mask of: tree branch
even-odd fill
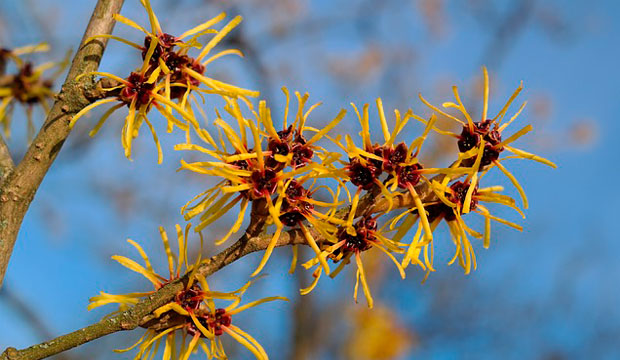
[[[5,180],[14,169],[14,164],[8,147],[2,136],[0,134],[0,188]]]
[[[97,323],[46,342],[21,350],[9,348],[0,356],[0,360],[38,360],[64,351],[118,331],[134,329],[147,323],[151,324],[154,318],[151,313],[158,308],[172,301],[177,294],[184,289],[189,280],[189,273],[180,279],[170,282],[129,309],[114,316],[106,318]],[[268,245],[272,238],[273,234],[263,233],[265,226],[264,204],[257,200],[252,207],[252,220],[245,234],[234,244],[202,263],[196,273],[208,277],[222,268],[251,253],[267,249]],[[374,204],[369,198],[375,199],[375,194],[371,191],[361,199],[357,214],[384,212],[388,209],[387,200],[380,198]],[[282,233],[277,242],[276,247],[292,245],[307,245],[307,241],[300,229],[293,229]],[[417,185],[416,190],[424,202],[436,201],[435,196],[426,182]],[[395,199],[393,209],[402,208],[409,208],[414,206],[413,199],[407,194],[403,194]],[[318,243],[325,241],[318,231],[310,227],[311,234]],[[337,217],[344,218],[351,207],[345,207],[338,212]],[[444,175],[438,175],[432,179],[440,180]]]
[[[96,90],[96,85],[93,80],[86,77],[78,82],[73,81],[78,75],[97,70],[107,42],[106,39],[93,40],[86,44],[83,42],[88,38],[95,35],[112,33],[115,22],[112,15],[119,12],[125,0],[98,0],[89,23],[82,38],[81,45],[75,56],[62,89],[39,132],[24,156],[22,160],[6,178],[0,189],[0,287],[3,281],[11,254],[23,219],[43,179],[53,162],[70,132],[69,123],[72,115],[76,113],[92,102],[93,98],[91,94]]]
[[[20,314],[23,320],[37,335],[41,339],[51,338],[53,335],[49,328],[42,318],[41,314],[36,311],[36,304],[23,299],[20,295],[11,289],[7,288],[7,284],[5,284],[0,292],[0,299],[3,299],[7,304],[13,308],[16,313]],[[59,354],[56,360],[68,360],[72,358],[66,354]]]

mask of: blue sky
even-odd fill
[[[420,344],[407,355],[429,358],[542,358],[555,354],[567,358],[619,358],[619,349],[613,345],[620,331],[619,243],[616,226],[620,197],[615,181],[620,173],[617,165],[620,103],[620,72],[617,68],[620,3],[611,1],[535,2],[538,14],[551,7],[569,26],[558,39],[546,32],[536,17],[528,20],[516,37],[511,38],[500,66],[490,67],[492,82],[490,113],[496,112],[522,79],[526,87],[520,99],[551,98],[549,116],[538,116],[532,106],[526,108],[517,125],[533,124],[537,134],[519,144],[558,163],[556,171],[537,163],[516,161],[509,166],[525,188],[531,203],[521,233],[496,225],[490,250],[477,246],[479,270],[466,277],[459,268],[440,265],[426,284],[420,285],[420,274],[414,274],[404,281],[390,279],[373,291],[378,299],[400,313],[403,321],[420,339]],[[124,158],[120,144],[120,127],[112,123],[94,140],[71,137],[41,187],[24,222],[6,279],[7,287],[31,304],[54,334],[66,333],[98,320],[106,311],[86,312],[87,299],[102,290],[114,292],[133,291],[139,278],[128,273],[108,259],[113,253],[131,254],[126,237],[146,243],[147,253],[161,253],[157,227],[162,225],[172,232],[175,223],[183,221],[177,209],[204,186],[201,179],[174,172],[181,154],[166,152],[164,165],[158,167],[151,138],[142,133],[133,163]],[[258,57],[267,66],[272,86],[258,83],[247,61],[221,62],[214,70],[244,86],[259,87],[281,106],[280,85],[311,92],[311,99],[325,101],[316,118],[332,116],[349,102],[374,102],[374,97],[383,96],[385,105],[425,112],[416,94],[421,90],[436,103],[449,100],[449,86],[455,84],[464,89],[479,73],[486,61],[481,57],[492,38],[493,19],[476,20],[461,2],[447,2],[442,19],[445,31],[439,38],[430,33],[412,2],[390,2],[363,23],[371,30],[365,34],[349,16],[360,5],[354,1],[306,3],[308,17],[337,19],[294,39],[262,38],[271,21],[265,8],[249,13],[250,5],[238,5],[249,40],[266,48]],[[42,32],[58,54],[77,44],[92,4],[81,1],[64,2],[60,8],[55,1],[38,1],[36,14],[55,14],[48,30],[27,25],[31,15],[20,1],[0,4],[5,34],[0,36],[3,46],[17,46],[39,41]],[[262,340],[273,359],[285,358],[288,350],[276,351],[290,330],[289,304],[268,304],[257,318],[239,319]],[[411,56],[411,64],[391,64],[362,80],[347,82],[328,72],[329,60],[353,57],[367,49],[369,43],[376,44],[385,61]],[[24,347],[43,340],[16,316],[11,305],[0,300],[0,346]],[[289,250],[281,250],[282,256],[267,268],[271,275],[249,294],[252,298],[276,294],[295,296],[296,284],[277,267],[286,265]],[[162,1],[153,1],[157,14],[171,13],[163,23],[178,31],[216,14],[214,6],[190,13],[172,9]],[[215,276],[213,283],[230,288],[242,283],[258,257],[250,257],[247,263],[235,264]],[[119,45],[110,46],[102,65],[103,70],[123,73],[129,50]],[[345,287],[341,300],[351,300],[351,277],[335,282],[325,282],[315,301],[335,301],[332,294]],[[582,146],[569,135],[576,124],[583,123],[596,134],[594,141]],[[135,0],[128,0],[122,14],[146,23],[145,18]],[[101,340],[102,358],[115,358],[110,349],[127,339],[119,338]],[[23,130],[17,129],[10,143],[18,154],[23,150]],[[139,39],[137,34],[118,24],[115,33]],[[514,2],[494,2],[500,14],[510,10]],[[91,128],[93,118],[80,120],[83,132]],[[448,262],[450,250],[437,256],[437,264]],[[169,149],[181,138],[167,138],[162,144]],[[497,176],[511,195],[518,196],[508,182]],[[471,104],[480,100],[473,96],[465,96]],[[93,142],[80,148],[79,141]],[[305,21],[297,25],[303,33]],[[191,0],[178,5],[190,6]]]

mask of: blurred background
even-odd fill
[[[354,266],[334,280],[325,277],[310,296],[300,297],[297,290],[311,282],[310,272],[286,273],[292,250],[279,248],[265,270],[270,275],[253,286],[244,299],[283,294],[293,301],[270,303],[235,317],[234,322],[258,339],[273,359],[493,359],[497,358],[568,359],[620,359],[620,257],[620,240],[615,226],[620,198],[614,180],[619,174],[620,94],[618,1],[502,0],[363,0],[341,1],[266,0],[151,0],[165,31],[176,35],[224,11],[244,16],[244,22],[219,47],[242,49],[246,59],[227,58],[214,62],[207,71],[214,77],[260,91],[280,119],[284,102],[280,86],[311,93],[310,101],[324,101],[309,122],[324,125],[352,100],[358,105],[382,96],[386,108],[430,114],[416,97],[420,91],[435,104],[452,100],[451,85],[458,85],[468,109],[478,117],[481,110],[481,65],[488,66],[491,79],[490,114],[497,113],[522,79],[526,88],[508,114],[514,113],[523,99],[529,102],[512,131],[532,123],[534,132],[518,141],[520,146],[550,159],[560,166],[556,171],[536,162],[516,160],[508,164],[531,198],[523,233],[494,223],[491,247],[485,251],[479,241],[474,244],[479,269],[466,277],[458,266],[446,266],[454,251],[445,228],[436,233],[436,272],[422,285],[423,271],[409,268],[406,281],[383,256],[364,258],[376,304],[374,311],[367,311],[365,301],[353,303]],[[133,163],[126,160],[119,140],[123,117],[120,111],[93,140],[87,136],[98,114],[80,120],[43,183],[25,219],[0,296],[0,347],[22,348],[91,324],[113,310],[112,306],[87,312],[88,298],[102,291],[114,293],[151,290],[148,282],[109,259],[114,254],[137,256],[125,241],[128,237],[141,243],[161,273],[166,270],[158,225],[173,233],[175,223],[184,223],[178,208],[212,183],[203,177],[176,170],[186,153],[172,151],[172,146],[183,141],[182,134],[164,135],[163,119],[156,117],[164,151],[164,164],[157,166],[155,147],[147,130],[137,139]],[[10,48],[45,41],[52,45],[51,53],[31,57],[32,61],[61,60],[67,50],[76,48],[96,1],[0,0],[0,47]],[[143,332],[139,330],[103,338],[57,357],[61,359],[114,359],[131,357],[111,350],[131,345]],[[212,287],[226,292],[244,283],[260,259],[256,254],[225,268],[210,279]],[[140,61],[134,50],[111,41],[100,69],[125,77]],[[456,145],[434,136],[425,148],[425,163],[442,166],[449,164]],[[18,105],[15,110],[9,147],[18,161],[27,147],[25,113]],[[126,0],[122,14],[147,27],[148,19],[138,0]],[[249,351],[228,340],[226,348],[231,359],[251,358]],[[113,33],[140,43],[143,35],[119,23]],[[223,219],[205,233],[207,240],[225,232],[231,218]],[[359,132],[359,126],[351,111],[340,131]],[[492,175],[486,181],[501,181],[509,195],[519,197],[505,177]],[[492,208],[498,215],[519,221],[504,209]],[[40,126],[43,116],[39,109],[34,111],[35,126]],[[209,244],[203,251],[210,256],[219,251]],[[412,126],[410,137],[420,133],[420,126]]]

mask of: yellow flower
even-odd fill
[[[203,174],[224,178],[216,186],[199,194],[181,209],[187,220],[201,214],[196,231],[201,230],[218,219],[239,202],[240,210],[236,221],[225,236],[216,242],[218,246],[240,229],[249,202],[260,201],[265,203],[272,222],[277,228],[253,276],[259,273],[267,262],[285,225],[298,226],[306,236],[309,244],[317,254],[321,251],[303,223],[304,219],[316,226],[315,216],[326,220],[332,218],[310,208],[299,212],[296,202],[333,208],[339,204],[335,195],[333,204],[310,200],[310,193],[297,187],[307,180],[327,177],[338,178],[342,174],[332,165],[338,158],[315,144],[345,116],[344,109],[324,129],[318,130],[307,126],[306,121],[311,111],[320,104],[316,104],[304,113],[304,107],[309,95],[296,93],[299,103],[298,112],[292,125],[287,128],[288,107],[288,91],[283,89],[287,97],[287,105],[284,122],[284,130],[279,132],[275,130],[270,110],[264,101],[260,101],[258,113],[246,102],[255,119],[249,119],[244,116],[236,99],[227,99],[225,110],[238,124],[237,131],[218,115],[215,124],[220,132],[219,145],[205,129],[198,129],[197,133],[208,147],[191,144],[179,144],[174,149],[200,151],[216,160],[190,163],[183,161],[181,168]],[[303,192],[303,197],[290,194],[294,189]],[[309,139],[305,138],[304,131],[311,131],[315,134]],[[248,143],[248,131],[252,134],[253,144]],[[224,136],[233,149],[227,150]],[[330,272],[324,261],[325,272]]]
[[[74,116],[70,124],[72,128],[78,119],[96,107],[107,103],[118,102],[103,115],[89,135],[94,136],[112,113],[124,106],[129,108],[121,138],[126,157],[131,159],[132,141],[136,137],[143,122],[147,124],[151,132],[158,151],[158,163],[162,162],[163,156],[157,135],[147,115],[153,106],[168,120],[168,132],[172,131],[175,125],[189,134],[190,125],[195,128],[199,126],[192,109],[191,103],[198,104],[196,97],[191,93],[194,89],[202,98],[202,93],[224,95],[233,97],[258,96],[258,92],[244,89],[213,79],[204,75],[207,65],[216,59],[228,54],[243,55],[237,50],[224,50],[204,60],[213,48],[242,20],[238,16],[218,31],[210,28],[225,18],[224,13],[202,24],[187,31],[178,37],[163,32],[148,0],[141,2],[148,14],[151,27],[150,31],[119,14],[114,15],[116,20],[141,31],[146,35],[143,46],[113,35],[98,35],[86,40],[88,41],[100,37],[115,39],[140,50],[143,62],[141,67],[124,79],[113,74],[102,72],[94,72],[83,74],[78,78],[89,75],[99,75],[116,81],[118,85],[108,89],[108,97],[87,106]],[[209,42],[202,46],[197,42],[197,38],[208,33],[216,34]],[[189,50],[196,47],[202,49],[195,59],[188,55]],[[177,120],[172,113],[173,108],[186,122]],[[207,86],[208,90],[199,89],[200,84]]]
[[[461,154],[469,153],[470,157],[463,160],[463,165],[473,167],[475,171],[471,177],[470,186],[468,193],[468,199],[477,183],[478,177],[477,171],[487,170],[493,166],[498,167],[509,179],[518,191],[522,199],[524,208],[528,209],[528,201],[523,189],[516,179],[500,162],[512,158],[520,158],[534,160],[555,168],[556,166],[553,162],[509,145],[533,129],[531,125],[526,126],[507,138],[502,138],[504,130],[517,118],[524,108],[527,102],[523,103],[515,114],[506,122],[501,124],[508,109],[523,88],[523,83],[518,87],[495,117],[491,119],[487,118],[489,90],[489,81],[487,69],[483,67],[484,86],[483,93],[483,108],[480,121],[475,123],[461,101],[457,87],[453,85],[453,90],[456,102],[446,102],[441,105],[445,108],[455,108],[462,114],[465,120],[460,119],[431,104],[420,95],[420,99],[433,110],[457,122],[463,126],[462,134],[458,134],[434,128],[439,133],[452,136],[458,139],[457,144]],[[500,154],[505,150],[515,154],[501,159]],[[469,212],[469,202],[466,198],[463,213]],[[482,149],[482,155],[476,157],[478,147]],[[417,118],[424,123],[425,119]]]
[[[191,88],[197,89],[198,83],[203,83],[217,93],[233,96],[258,96],[258,92],[242,89],[205,76],[204,77],[205,67],[213,61],[223,56],[231,54],[240,56],[244,56],[239,50],[235,49],[224,50],[213,55],[205,60],[205,58],[220,41],[242,21],[241,15],[236,17],[218,31],[210,28],[225,18],[227,14],[223,13],[185,32],[178,37],[163,32],[149,0],[142,0],[142,4],[147,12],[151,28],[150,32],[131,20],[119,14],[115,14],[115,19],[142,32],[146,35],[143,46],[112,35],[100,35],[94,37],[105,37],[117,40],[141,50],[144,61],[143,69],[150,67],[159,66],[165,76],[167,98],[183,99]],[[196,40],[206,34],[216,34],[213,38],[200,49],[200,53],[194,58],[187,56],[190,49],[202,47]],[[175,46],[181,47],[178,51],[173,50]],[[186,92],[178,88],[187,88]]]
[[[185,308],[176,303],[172,303],[162,307],[154,312],[157,317],[172,311],[184,317],[187,322],[183,325],[187,334],[191,336],[190,344],[182,347],[183,352],[180,356],[183,360],[187,359],[197,346],[201,346],[202,350],[210,357],[212,356],[218,359],[227,359],[220,336],[226,333],[249,350],[259,360],[267,360],[268,356],[262,346],[252,336],[233,324],[232,317],[237,314],[264,303],[279,300],[289,301],[286,297],[274,296],[261,299],[240,305],[243,295],[252,282],[248,282],[242,287],[236,291],[224,293],[210,291],[206,280],[198,275],[198,280],[202,288],[201,294],[193,299],[200,299],[199,305],[192,309]],[[227,307],[222,308],[215,305],[214,299],[220,299],[232,301]],[[210,339],[210,347],[203,346],[203,338]]]
[[[335,263],[340,262],[339,266],[329,275],[332,278],[339,274],[342,269],[350,262],[354,256],[357,267],[356,278],[356,282],[354,290],[354,299],[357,303],[357,295],[360,282],[369,307],[373,308],[373,299],[367,281],[361,257],[362,252],[375,248],[387,255],[397,268],[401,277],[405,279],[405,273],[402,267],[390,252],[402,253],[404,251],[399,247],[404,245],[389,239],[382,235],[381,231],[377,229],[377,224],[376,217],[366,216],[357,221],[354,226],[355,234],[353,235],[344,227],[339,228],[335,237],[337,241],[330,245],[326,245],[322,252],[309,261],[302,265],[307,269],[311,268],[327,258],[331,259]],[[323,271],[323,267],[317,267],[313,273],[314,281],[309,287],[300,290],[301,294],[304,295],[312,291],[316,286]]]
[[[156,273],[153,268],[150,260],[143,248],[136,242],[130,239],[127,240],[138,252],[145,265],[141,265],[135,261],[123,256],[117,255],[112,256],[112,259],[129,269],[140,274],[152,283],[155,291],[169,282],[179,278],[194,269],[200,261],[200,257],[192,264],[189,263],[187,257],[187,237],[191,224],[188,224],[184,230],[177,224],[176,229],[178,248],[178,257],[176,260],[169,243],[168,236],[163,227],[159,228],[168,264],[168,276],[163,276]],[[134,305],[143,297],[153,292],[126,294],[124,295],[113,295],[101,292],[101,294],[90,299],[88,310],[111,303],[117,303],[121,305],[121,310],[125,309],[127,305]],[[188,288],[192,286],[194,278],[188,284]],[[202,236],[200,236],[201,240],[202,247]]]
[[[178,248],[178,259],[172,252],[166,231],[160,226],[160,232],[168,264],[169,275],[165,277],[160,275],[155,272],[147,255],[139,244],[130,239],[128,241],[138,252],[145,265],[140,264],[135,261],[123,256],[115,255],[111,258],[127,268],[140,274],[153,284],[154,291],[144,292],[139,292],[117,295],[102,292],[97,296],[90,299],[88,310],[112,303],[119,304],[119,311],[123,311],[136,304],[143,298],[151,294],[169,282],[176,279],[197,268],[201,260],[199,256],[194,264],[189,264],[187,257],[187,237],[190,225],[183,230],[180,226],[176,225]],[[133,359],[150,359],[158,350],[162,340],[165,339],[164,354],[164,359],[169,359],[172,353],[176,353],[175,332],[186,328],[186,321],[179,324],[173,322],[171,326],[157,327],[150,327],[137,343],[126,349],[114,351],[125,352],[139,346],[139,350]],[[197,293],[201,295],[201,289],[192,273],[190,280],[182,293],[178,295],[176,300],[186,297],[186,293]]]
[[[511,197],[497,193],[504,188],[497,186],[482,188],[474,187],[469,205],[470,210],[483,216],[485,221],[484,233],[480,233],[468,227],[463,218],[463,209],[467,200],[467,195],[471,188],[468,181],[456,181],[448,186],[450,180],[447,176],[440,182],[434,180],[431,185],[433,191],[439,199],[436,203],[428,204],[426,208],[431,226],[434,231],[441,220],[445,220],[449,228],[452,240],[456,247],[455,254],[448,264],[450,265],[458,259],[466,274],[470,273],[472,269],[476,269],[477,265],[474,250],[468,235],[478,239],[482,239],[484,248],[488,248],[490,244],[491,226],[491,220],[496,221],[521,231],[521,226],[507,220],[494,216],[481,202],[497,203],[511,207],[524,217],[523,212],[515,205],[515,201]],[[403,267],[407,267],[412,261],[426,271],[426,278],[433,270],[433,249],[432,244],[421,240],[421,225],[417,230],[402,263]],[[403,224],[399,231],[408,231],[413,224]],[[424,247],[424,264],[419,258]]]
[[[370,191],[374,188],[380,189],[381,193],[389,203],[388,212],[392,209],[393,197],[402,195],[397,188],[408,190],[415,202],[415,209],[421,216],[421,220],[425,230],[425,237],[428,241],[432,241],[432,233],[424,210],[424,206],[414,187],[421,181],[425,179],[424,174],[463,174],[472,171],[466,168],[455,169],[425,168],[419,163],[418,156],[422,146],[436,119],[433,115],[422,134],[411,142],[409,146],[403,142],[396,144],[397,137],[404,128],[410,118],[417,117],[410,109],[403,117],[398,110],[394,110],[395,122],[394,129],[390,133],[381,98],[377,98],[376,103],[384,140],[382,144],[372,144],[369,120],[369,106],[365,103],[362,116],[356,106],[352,104],[355,110],[362,128],[360,133],[363,143],[362,148],[356,146],[350,136],[346,136],[346,148],[342,147],[347,153],[349,157],[349,163],[346,167],[349,180],[357,187],[347,221],[350,233],[359,202],[360,195],[363,190]],[[384,182],[379,178],[383,173],[387,173],[387,178]]]
[[[24,61],[20,56],[36,52],[49,51],[49,46],[44,43],[27,46],[14,49],[0,49],[0,74],[4,73],[7,61],[11,59],[17,68],[17,74],[6,77],[0,87],[0,122],[6,137],[10,137],[11,114],[14,103],[19,102],[25,109],[27,117],[28,141],[32,139],[35,131],[35,127],[32,118],[33,106],[40,105],[46,114],[49,112],[49,104],[53,99],[55,93],[52,89],[54,80],[62,73],[68,64],[70,52],[68,52],[64,60],[60,62],[48,62],[35,67],[31,61]],[[55,67],[58,69],[50,76],[43,77],[44,72]]]
[[[162,227],[160,231],[168,263],[169,277],[158,275],[153,269],[150,260],[140,245],[131,240],[127,241],[137,249],[145,265],[115,254],[112,258],[129,269],[142,275],[153,284],[155,291],[169,282],[189,274],[189,280],[185,288],[176,295],[173,301],[153,311],[156,318],[143,325],[148,331],[130,348],[114,351],[127,352],[137,347],[138,351],[133,359],[151,359],[157,352],[163,340],[164,344],[163,359],[176,358],[186,360],[198,347],[210,358],[227,359],[219,336],[226,333],[245,346],[259,359],[268,359],[265,351],[256,340],[232,323],[232,316],[253,307],[269,301],[289,299],[276,296],[262,299],[239,306],[241,298],[252,282],[249,282],[239,289],[231,292],[223,292],[211,291],[205,278],[194,273],[201,261],[200,255],[195,262],[190,264],[187,257],[187,237],[191,224],[187,225],[184,232],[178,224],[176,227],[179,255],[177,260],[170,247],[168,236]],[[102,292],[97,296],[90,299],[88,310],[111,303],[119,304],[119,311],[125,310],[153,292],[154,291],[115,295]],[[216,308],[213,299],[229,300],[233,302],[227,308]],[[180,344],[178,344],[178,334],[182,335]]]
[[[309,228],[304,222],[306,222],[324,238],[336,241],[333,235],[338,229],[333,225],[340,225],[345,222],[335,217],[338,205],[342,205],[343,202],[338,201],[339,191],[335,192],[326,186],[321,186],[329,191],[333,198],[333,202],[325,202],[316,200],[311,197],[319,188],[312,188],[318,179],[314,178],[310,188],[306,189],[303,185],[305,181],[309,180],[310,176],[304,176],[298,180],[293,178],[286,183],[283,198],[281,202],[279,219],[283,226],[287,226],[293,228],[298,227],[301,231],[308,244],[314,251],[316,255],[320,255],[321,251]],[[297,245],[293,245],[293,258],[289,272],[293,273],[295,269],[297,260]],[[324,271],[329,275],[330,269],[324,257],[319,257],[318,259]],[[315,206],[325,207],[329,209],[327,213],[323,213],[315,210]],[[277,241],[280,232],[283,227],[278,227],[276,236],[273,237]]]

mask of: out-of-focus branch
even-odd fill
[[[52,334],[49,328],[45,323],[32,305],[36,305],[36,303],[31,304],[26,301],[14,291],[8,288],[5,283],[0,293],[0,299],[4,299],[5,302],[12,307],[31,328],[34,332],[38,334],[39,338],[46,339],[52,337]],[[59,360],[68,360],[72,358],[66,354],[59,354],[57,358]]]
[[[98,0],[89,23],[85,31],[80,47],[75,56],[62,89],[39,132],[19,164],[8,175],[0,188],[0,268],[0,287],[4,278],[10,257],[24,216],[32,201],[38,188],[57,155],[70,132],[69,124],[71,117],[93,101],[92,95],[96,92],[96,83],[91,79],[84,78],[79,81],[73,80],[80,74],[97,70],[106,45],[105,39],[99,40],[94,40],[84,44],[85,39],[95,35],[112,33],[115,22],[113,14],[120,12],[124,0]]]
[[[180,279],[170,282],[129,309],[114,316],[108,317],[95,324],[37,345],[21,350],[10,348],[6,349],[0,356],[0,360],[38,360],[64,351],[118,331],[134,329],[145,324],[153,324],[154,317],[151,313],[158,308],[172,301],[176,295],[185,288],[189,280],[189,273]],[[266,250],[274,234],[264,233],[266,215],[264,203],[258,201],[253,203],[250,225],[243,236],[231,246],[202,263],[196,273],[205,277],[209,276],[237,260],[251,253]],[[357,215],[387,211],[387,202],[371,191],[360,200]],[[306,245],[307,241],[300,229],[292,229],[281,234],[275,246],[279,247],[293,245]],[[424,202],[435,201],[435,196],[429,188],[429,184],[425,182],[418,185],[416,189]],[[397,197],[392,209],[414,207],[413,199],[404,194]],[[315,240],[320,243],[326,241],[313,227],[310,231]],[[338,212],[336,216],[340,218],[346,217],[351,207],[345,207]],[[438,175],[433,179],[439,179],[443,175]]]
[[[313,358],[313,350],[317,342],[315,342],[318,333],[316,330],[316,319],[313,319],[314,314],[313,293],[305,295],[298,294],[292,310],[292,319],[293,323],[292,338],[292,349],[289,359],[305,360]],[[310,277],[310,273],[303,271],[296,271],[295,276],[296,284],[300,289],[305,287],[311,282]],[[305,248],[299,248],[299,258],[304,258],[303,255]]]
[[[516,5],[497,23],[497,27],[493,35],[492,41],[487,45],[482,57],[481,63],[486,64],[492,68],[498,68],[505,58],[510,48],[516,43],[515,39],[523,32],[527,23],[530,19],[534,10],[535,0],[522,0],[514,4]],[[487,21],[483,21],[484,26],[488,26]]]

